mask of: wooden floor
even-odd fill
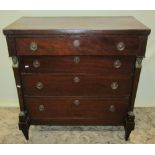
[[[135,108],[135,110],[136,120],[135,118],[136,123],[135,130],[131,133],[129,141],[126,142],[124,139],[124,131],[123,127],[102,127],[94,126],[96,127],[90,126],[86,127],[82,126],[75,127],[71,126],[64,127],[60,126],[31,126],[30,131],[30,140],[26,141],[24,137],[21,132],[21,131],[18,130],[18,117],[19,109],[17,108],[0,108],[0,143],[35,143],[57,143],[61,144],[68,143],[66,144],[79,143],[87,144],[90,143],[97,143],[101,144],[106,143],[155,143],[155,108]]]

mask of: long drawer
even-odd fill
[[[102,96],[106,97],[119,96],[126,96],[130,95],[132,78],[129,76],[117,76],[117,77],[94,75],[95,76],[83,75],[77,75],[79,74],[71,75],[59,75],[47,73],[41,74],[37,73],[39,74],[22,74],[22,79],[24,94],[26,96]]]
[[[139,52],[139,39],[138,37],[124,36],[103,36],[98,35],[80,36],[69,35],[67,36],[61,36],[57,35],[59,36],[41,37],[35,37],[31,36],[31,37],[20,38],[16,38],[16,45],[17,55],[134,55]]]
[[[59,120],[64,121],[79,120],[83,120],[85,121],[90,119],[93,123],[98,122],[103,123],[107,122],[112,123],[117,122],[123,122],[123,119],[126,114],[128,107],[128,98],[108,98],[110,99],[102,98],[97,98],[77,97],[50,97],[46,98],[38,97],[40,98],[34,97],[36,98],[27,97],[29,98],[25,98],[25,102],[27,107],[28,107],[28,111],[29,115],[32,120],[42,120],[44,121],[49,120],[52,124],[52,121],[56,121],[59,122]]]
[[[135,62],[135,58],[133,57],[122,57],[118,56],[114,57],[104,56],[103,57],[97,56],[50,56],[52,57],[47,56],[41,57],[37,56],[31,57],[27,56],[25,57],[21,57],[20,61],[21,65],[21,68],[22,72],[28,72],[26,73],[32,72],[37,73],[41,72],[42,73],[46,72],[53,73],[74,73],[93,74],[100,74],[105,75],[109,74],[112,75],[125,74],[130,76],[133,72],[133,70]]]

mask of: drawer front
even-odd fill
[[[28,108],[28,111],[31,119],[58,119],[56,120],[61,119],[65,121],[65,119],[93,119],[100,119],[103,121],[109,121],[114,122],[116,121],[121,122],[126,114],[128,106],[128,98],[123,98],[119,99],[119,98],[115,99],[109,98],[110,99],[96,98],[86,98],[72,97],[74,98],[66,97],[60,97],[50,98],[52,97],[47,98],[43,98],[39,97],[41,98],[25,98],[25,102]]]
[[[45,74],[23,74],[22,77],[24,94],[27,96],[110,96],[108,97],[117,96],[121,96],[128,95],[130,94],[131,86],[131,78],[129,77],[122,77],[124,76],[118,77],[120,76],[114,77],[110,77],[95,75],[97,76],[69,75],[65,75]]]
[[[136,51],[137,53],[139,49],[139,38],[137,37],[132,37],[124,36],[126,37],[121,37],[115,36],[117,37],[111,36],[81,36],[77,38],[73,36],[54,36],[50,37],[41,37],[33,38],[35,37],[27,38],[16,38],[16,45],[17,55],[136,55]]]
[[[98,56],[59,56],[45,57],[47,56],[42,57],[38,57],[34,56],[36,57],[22,57],[21,60],[21,68],[22,72],[33,72],[37,73],[41,72],[60,73],[74,73],[93,74],[102,74],[106,75],[110,73],[115,75],[118,74],[124,74],[128,75],[132,74],[135,62],[135,58],[133,57],[122,57],[116,56],[118,57],[110,57],[102,56],[104,57]]]

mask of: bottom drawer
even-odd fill
[[[109,123],[107,124],[119,123],[123,122],[125,116],[127,112],[128,104],[128,98],[120,99],[107,99],[99,98],[71,97],[73,98],[67,97],[51,97],[45,98],[39,97],[37,98],[26,98],[25,101],[28,109],[29,115],[32,121],[34,120],[39,121],[39,120],[45,122],[57,124],[63,124],[61,123],[68,124],[97,124],[104,123],[102,124]]]

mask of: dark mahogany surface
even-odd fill
[[[108,77],[96,75],[95,76],[83,75],[79,75],[78,73],[74,75],[68,75],[42,74],[23,74],[22,77],[23,85],[24,95],[29,96],[105,96],[103,97],[110,96],[120,96],[129,95],[131,90],[131,86],[132,78],[129,76],[123,76],[121,75],[116,77],[112,77],[108,76]],[[117,82],[119,86],[115,91],[111,87],[112,82]],[[36,88],[36,84],[40,81],[43,85],[43,88],[40,90]],[[78,77],[80,80],[78,83],[74,82],[74,77]]]
[[[21,65],[21,71],[27,73],[54,73],[59,74],[57,73],[70,74],[80,73],[83,74],[96,74],[105,75],[109,74],[114,75],[125,75],[129,76],[132,75],[134,67],[135,62],[135,58],[133,57],[127,57],[119,56],[113,57],[107,56],[99,57],[101,56],[50,56],[41,56],[43,57],[37,56],[24,56],[26,57],[21,57],[20,61]],[[121,63],[121,66],[118,68],[115,67],[114,64],[118,59]],[[39,62],[39,67],[35,67],[34,64],[35,60]],[[79,61],[80,62],[75,62],[75,59],[78,57]],[[25,66],[30,66],[26,69]]]
[[[25,98],[25,101],[28,107],[30,116],[33,119],[43,119],[47,120],[51,118],[52,119],[58,119],[58,120],[62,119],[66,120],[77,119],[99,119],[101,124],[105,122],[108,120],[112,122],[118,122],[118,123],[122,122],[123,118],[124,117],[126,112],[127,112],[128,98],[119,98],[115,99],[109,98],[110,99],[102,98],[98,98],[78,97],[52,97],[47,98],[43,97],[38,97],[40,98]],[[111,105],[115,107],[115,111],[111,112],[109,109]],[[44,105],[44,109],[43,111],[39,111],[39,107],[40,105]],[[79,102],[80,102],[78,106],[74,104],[74,101],[77,100],[78,98]]]
[[[135,99],[141,70],[140,60],[145,56],[147,41],[148,36],[151,30],[133,17],[45,17],[23,17],[4,29],[3,32],[6,36],[7,45],[8,45],[9,56],[17,56],[19,67],[13,69],[15,77],[18,93],[20,109],[19,120],[19,128],[23,133],[28,140],[29,125],[39,125],[43,124],[48,125],[124,125],[125,129],[125,140],[127,140],[135,125],[133,112]],[[118,88],[112,90],[111,85],[113,82],[117,82]],[[125,46],[124,50],[119,51],[118,46],[119,42]],[[34,52],[30,46],[32,43],[38,46]],[[115,67],[114,63],[119,60],[121,64],[119,68]],[[41,88],[37,88],[37,83],[41,83]],[[33,65],[36,60],[39,66]]]
[[[98,35],[96,36],[90,35],[86,36],[81,36],[77,38],[73,36],[66,36],[44,37],[38,38],[40,37],[35,38],[32,36],[29,38],[18,38],[16,39],[16,43],[17,55],[135,55],[138,51],[139,53],[139,38],[137,37],[124,36],[120,37],[116,36],[102,36]],[[117,48],[117,44],[120,42],[124,42],[124,43],[126,47],[123,51],[118,51]],[[31,42],[35,42],[39,48],[35,51],[30,50],[30,46]],[[77,39],[80,43],[79,47],[74,47],[73,42]]]
[[[150,29],[133,17],[129,16],[116,16],[114,17],[111,16],[107,17],[23,17],[13,23],[7,27],[3,30],[4,34],[8,35],[11,34],[13,35],[18,34],[39,34],[43,35],[48,34],[88,34],[94,33],[105,34],[117,34],[146,35],[150,33]]]

